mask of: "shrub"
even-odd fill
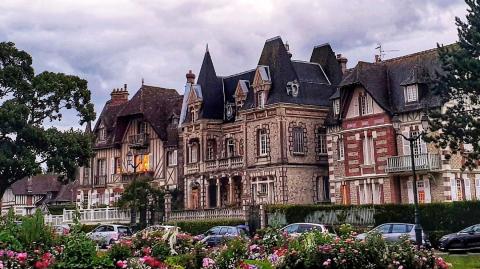
[[[74,230],[74,232],[66,238],[64,247],[63,251],[58,258],[55,268],[60,269],[68,269],[72,268],[83,269],[88,269],[94,267],[94,260],[96,257],[96,244],[91,240],[82,232],[78,232]]]
[[[159,242],[157,242],[152,248],[152,253],[154,257],[160,260],[165,260],[171,253],[170,246],[166,243],[168,242],[161,241]]]
[[[125,260],[131,257],[132,257],[132,251],[130,247],[130,246],[121,242],[120,243],[112,245],[108,252],[108,255],[110,259],[114,262],[116,262],[120,260]]]
[[[29,216],[24,218],[20,227],[19,232],[17,236],[18,240],[27,248],[35,243],[41,243],[48,246],[52,245],[54,235],[52,229],[48,226],[46,226],[42,212],[38,208],[33,216]]]
[[[195,235],[197,235],[205,232],[209,229],[215,226],[223,225],[230,226],[234,226],[242,224],[245,224],[245,221],[240,219],[218,219],[214,220],[208,220],[188,221],[168,222],[169,225],[174,225],[180,227],[181,231]]]

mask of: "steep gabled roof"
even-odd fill
[[[204,57],[198,78],[197,84],[201,86],[202,95],[203,99],[203,104],[200,113],[199,117],[202,118],[219,119],[223,119],[224,96],[223,92],[223,88],[221,78],[217,77],[215,70],[208,48],[205,53]]]
[[[312,62],[320,64],[328,77],[330,81],[333,85],[337,85],[341,82],[342,78],[342,71],[337,59],[329,43],[325,44],[319,45],[314,48],[311,55],[310,62]]]
[[[113,104],[109,99],[106,103],[95,125],[93,132],[97,133],[98,130],[101,123],[105,127],[107,138],[103,141],[95,141],[95,147],[108,147],[113,145],[115,133],[115,130],[117,122],[116,121],[119,114],[126,105],[128,103],[117,104]]]
[[[58,179],[58,175],[44,174],[46,175],[39,175],[31,177],[31,181],[29,183],[29,178],[24,178],[20,180],[13,183],[10,188],[11,188],[14,195],[44,195],[50,192],[55,193],[60,191],[62,187],[62,183]]]

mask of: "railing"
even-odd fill
[[[215,209],[192,210],[176,211],[171,211],[168,221],[183,221],[193,220],[216,219],[240,219],[245,220],[246,218],[245,211],[241,208],[219,208]]]
[[[130,223],[130,211],[118,208],[113,208],[105,207],[107,208],[87,209],[78,209],[80,223],[94,223],[92,224],[101,223]],[[73,222],[76,210],[63,210],[63,223],[71,223]]]
[[[208,171],[216,170],[218,166],[218,165],[216,160],[208,160],[210,161],[205,161],[205,170]]]
[[[419,171],[424,170],[437,170],[441,168],[441,162],[440,155],[436,154],[419,154],[414,156],[415,169]],[[412,169],[411,159],[411,155],[406,155],[402,156],[396,156],[388,158],[386,168],[386,172],[391,173],[410,172]]]
[[[149,144],[149,134],[145,133],[139,133],[141,134],[130,135],[128,138],[128,142],[130,147],[137,148],[143,148],[148,146]]]
[[[104,186],[106,185],[106,181],[107,177],[106,175],[102,175],[98,176],[95,176],[94,179],[93,185],[96,186]]]
[[[188,174],[190,174],[195,173],[200,171],[200,167],[198,162],[196,163],[187,164],[185,173]]]

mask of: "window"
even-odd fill
[[[364,163],[365,165],[369,165],[374,164],[374,146],[373,137],[365,137],[363,140],[363,155]]]
[[[268,186],[267,183],[262,183],[261,182],[260,187],[259,193],[262,194],[267,194],[268,190]]]
[[[322,176],[316,178],[316,201],[320,202],[324,201],[328,201],[329,197],[329,180],[328,176]]]
[[[198,145],[195,141],[194,143],[190,144],[189,149],[189,163],[196,163],[198,160]]]
[[[150,155],[135,155],[135,164],[137,167],[137,171],[140,172],[145,172],[150,171]]]
[[[293,153],[297,154],[301,154],[305,153],[304,136],[304,128],[300,127],[294,127],[293,130]]]
[[[337,146],[338,147],[337,150],[338,160],[344,160],[344,143],[342,138],[341,137],[338,141]]]
[[[418,202],[421,203],[425,203],[426,201],[425,185],[423,180],[419,180],[418,182],[417,180],[417,188]]]
[[[97,160],[97,175],[100,176],[105,176],[106,174],[106,160],[104,159],[101,159]]]
[[[373,230],[375,230],[375,231],[381,234],[386,234],[390,233],[391,225],[392,224],[386,224],[379,226]]]
[[[139,121],[141,122],[138,122],[138,128],[137,130],[138,134],[146,134],[147,132],[147,123],[143,121]]]
[[[122,167],[121,158],[119,157],[115,157],[114,162],[114,170],[115,168],[114,172],[115,174],[119,174],[122,173]]]
[[[106,132],[105,127],[104,129],[103,127],[99,129],[99,141],[105,141],[106,139]]]
[[[348,185],[341,185],[342,204],[346,205],[350,204],[350,196],[349,189]]]
[[[464,200],[463,191],[463,186],[462,179],[456,179],[456,186],[457,200],[460,201]]]
[[[193,124],[196,120],[196,114],[194,110],[192,108],[190,112],[191,121]]]
[[[333,102],[333,110],[335,115],[339,115],[340,113],[340,101],[339,99],[335,99]]]
[[[274,181],[272,178],[266,177],[262,177],[264,178],[254,178],[252,181],[251,186],[253,197],[252,197],[254,202],[257,203],[265,203],[273,204],[275,201],[275,194]]]
[[[215,158],[216,145],[216,141],[213,139],[208,139],[207,142],[207,155],[206,153],[207,160],[214,160]]]
[[[323,128],[319,128],[318,133],[318,153],[321,154],[327,154],[327,147],[326,134],[326,130]]]
[[[235,154],[235,142],[233,138],[230,138],[226,140],[226,145],[227,157],[233,157]]]
[[[260,156],[265,156],[268,154],[267,139],[267,134],[266,129],[260,129],[258,132],[258,151]]]
[[[422,138],[413,141],[413,148],[414,156],[427,153],[426,150],[426,145]],[[415,137],[419,135],[419,132],[417,131],[411,131],[410,133],[410,137]],[[410,156],[410,153],[409,154]]]
[[[405,99],[406,103],[415,102],[419,101],[418,100],[418,86],[414,84],[415,85],[409,85],[405,87]]]
[[[177,150],[171,150],[173,151],[168,151],[167,154],[167,162],[168,166],[173,166],[177,165]]]
[[[90,171],[90,167],[84,167],[83,172],[83,176],[84,184],[88,184],[89,183]]]
[[[261,91],[257,93],[257,106],[260,108],[264,108],[265,104],[265,95],[263,91]]]
[[[359,110],[359,115],[361,116],[371,114],[373,113],[373,102],[371,98],[365,93],[361,93],[358,98]]]

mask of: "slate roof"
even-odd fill
[[[360,62],[353,68],[346,73],[340,85],[341,89],[340,91],[331,96],[331,98],[341,98],[343,105],[356,86],[361,85],[383,109],[392,114],[418,110],[428,107],[436,107],[441,106],[441,100],[439,96],[434,96],[431,89],[437,74],[442,72],[441,64],[438,58],[438,53],[436,48],[431,50],[423,51],[412,54],[375,63]],[[404,86],[415,83],[419,83],[419,102],[408,104],[405,103]]]
[[[30,185],[28,178],[24,178],[20,180],[13,183],[10,188],[11,188],[14,195],[44,195],[50,192],[59,192],[62,188],[62,183],[58,179],[58,175],[45,174],[47,175],[42,175],[32,176]],[[31,189],[31,192],[28,190]]]
[[[107,138],[105,142],[96,142],[96,148],[111,147],[121,142],[129,121],[133,118],[141,118],[150,123],[157,134],[164,142],[169,139],[178,139],[169,134],[168,129],[171,123],[172,115],[180,115],[183,96],[173,89],[169,89],[147,85],[143,85],[130,100],[122,104],[112,105],[111,100],[107,102],[96,124],[94,131],[96,133],[98,130],[100,122],[103,122],[107,130]]]
[[[334,92],[341,79],[341,69],[330,46],[326,44],[315,48],[312,53],[311,62],[293,60],[280,37],[276,37],[266,41],[256,67],[266,67],[260,70],[262,77],[273,82],[265,104],[286,103],[302,105],[330,106],[329,98]],[[207,50],[204,57],[197,83],[201,87],[203,102],[199,117],[211,119],[224,119],[226,103],[235,103],[234,94],[239,81],[245,86],[247,81],[250,86],[253,82],[256,68],[237,74],[229,76],[217,76],[209,51]],[[288,94],[286,89],[287,83],[295,80],[300,83],[299,94],[295,97]],[[247,96],[243,109],[248,109],[254,107],[254,100],[253,91],[247,89]],[[184,106],[181,121],[186,120],[186,103],[184,99]],[[187,91],[191,90],[187,87]]]

